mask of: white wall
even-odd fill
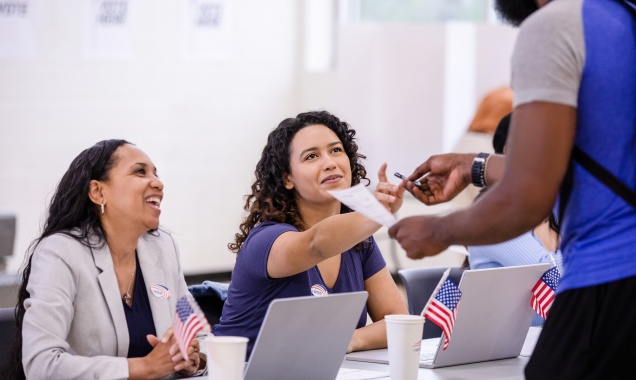
[[[186,62],[181,59],[183,1],[134,0],[138,18],[132,33],[136,57],[130,62],[99,62],[82,60],[82,27],[84,1],[78,0],[46,0],[40,2],[42,19],[39,45],[41,49],[38,59],[20,62],[0,61],[0,212],[15,212],[18,216],[18,230],[14,256],[8,269],[17,269],[30,242],[38,233],[47,202],[71,160],[83,149],[102,139],[123,138],[135,143],[153,159],[165,184],[165,195],[161,223],[172,231],[181,249],[184,269],[189,273],[230,270],[235,256],[225,248],[236,231],[242,215],[243,195],[247,193],[253,177],[253,170],[268,133],[282,119],[298,112],[298,3],[294,0],[233,0],[235,20],[233,55],[228,62]]]
[[[517,30],[508,27],[457,23],[422,24],[402,23],[355,23],[341,26],[339,33],[335,85],[335,109],[361,132],[361,144],[369,157],[369,165],[372,170],[387,161],[390,170],[408,173],[432,154],[451,151],[467,128],[481,97],[489,90],[509,83],[510,72],[509,61]]]
[[[509,51],[515,35],[508,27],[454,26],[455,33],[467,28],[477,35],[455,35],[455,41],[475,41],[466,55],[450,55],[473,58],[462,65],[474,71],[460,104],[447,104],[454,99],[447,96],[447,24],[356,24],[338,28],[334,69],[324,72],[303,73],[303,2],[295,0],[233,0],[235,21],[233,51],[228,62],[188,62],[181,59],[184,1],[133,0],[139,18],[133,29],[134,60],[127,62],[102,62],[82,60],[82,36],[83,0],[41,0],[40,56],[35,59],[21,62],[0,61],[0,212],[15,212],[18,216],[18,236],[10,270],[16,270],[30,241],[37,236],[49,197],[70,162],[83,149],[105,138],[124,138],[135,143],[152,157],[166,186],[161,223],[172,231],[181,249],[184,270],[190,274],[231,270],[235,257],[226,248],[241,221],[244,198],[253,179],[253,171],[268,132],[284,118],[309,109],[329,109],[358,129],[361,151],[369,156],[367,167],[373,180],[380,162],[389,161],[391,170],[409,172],[427,157],[449,145],[479,97],[490,88],[507,83]],[[449,108],[458,111],[453,131],[445,128]],[[377,235],[387,254],[395,247],[381,230]],[[404,208],[404,216],[420,211],[419,207],[411,209]]]
[[[377,169],[384,162],[388,162],[388,173],[398,171],[409,174],[429,156],[455,150],[466,131],[478,104],[484,94],[493,88],[508,84],[510,75],[509,62],[517,31],[508,27],[497,25],[458,23],[433,24],[393,23],[354,23],[341,26],[339,32],[335,81],[335,108],[360,134],[360,151],[368,156],[367,167],[371,179],[375,181]],[[406,258],[405,252],[381,230],[375,236],[393,269],[426,265],[459,265],[464,257],[451,249],[439,256],[415,262]],[[473,197],[468,193],[451,203],[428,208],[408,195],[398,217],[422,214],[445,213],[470,204]],[[483,151],[484,141],[490,147],[490,137],[471,139],[477,143],[473,147],[461,146],[471,152]]]

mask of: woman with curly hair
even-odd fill
[[[363,181],[369,183],[355,139],[355,131],[347,124],[327,111],[303,113],[284,120],[270,134],[255,171],[256,179],[246,200],[245,209],[248,213],[229,248],[238,255],[220,322],[213,330],[214,335],[236,335],[248,337],[248,358],[270,302],[278,298],[331,294],[367,290],[369,297],[347,351],[365,350],[386,347],[386,327],[383,319],[386,314],[408,314],[406,306],[388,270],[378,247],[372,236],[381,225],[348,208],[330,195],[328,190],[346,189]],[[374,194],[393,214],[401,207],[405,188],[387,182],[385,163],[379,170],[379,183]],[[367,326],[367,312],[373,322]]]

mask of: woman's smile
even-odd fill
[[[331,184],[336,183],[342,179],[342,175],[338,175],[334,174],[335,175],[331,175],[325,178],[321,181],[321,184],[326,184],[324,183]]]

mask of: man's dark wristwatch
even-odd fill
[[[480,153],[474,158],[472,166],[472,170],[471,174],[472,184],[477,187],[486,187],[485,170],[487,158],[491,155],[488,153],[484,153]]]

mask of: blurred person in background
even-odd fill
[[[468,258],[470,269],[480,269],[533,264],[548,263],[558,267],[562,273],[562,257],[558,245],[559,241],[558,226],[554,217],[551,213],[546,220],[531,230],[517,237],[507,241],[490,245],[470,246],[466,247],[469,252]],[[505,146],[508,133],[511,114],[507,114],[499,123],[493,137],[493,147],[496,154],[506,154]],[[543,326],[544,319],[536,312],[532,321],[532,326]],[[488,187],[484,187],[476,201],[487,191]]]

